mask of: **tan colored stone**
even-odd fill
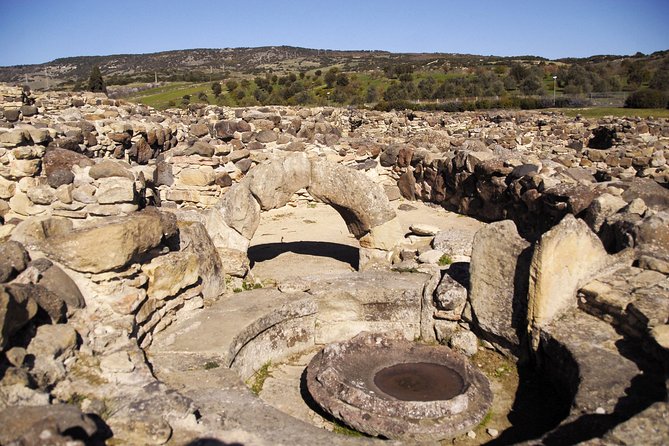
[[[169,236],[176,233],[176,223],[173,215],[165,214],[155,211],[143,211],[124,217],[118,217],[95,222],[89,226],[82,227],[65,234],[49,237],[42,245],[43,251],[50,257],[77,271],[97,273],[110,270],[124,266],[137,254],[143,253],[159,244],[164,236]]]
[[[370,229],[369,233],[364,236],[360,239],[360,247],[369,248],[387,250],[393,250],[403,239],[403,231],[398,218],[394,218],[386,222]]]
[[[531,327],[540,328],[570,309],[577,307],[576,292],[591,280],[595,274],[605,267],[609,261],[607,253],[598,237],[589,229],[586,223],[567,213],[560,223],[543,235],[535,248],[530,267],[528,318]]]
[[[106,204],[129,203],[133,202],[135,198],[135,185],[134,181],[128,178],[120,177],[110,177],[106,178],[101,178],[98,182],[98,188],[95,197],[99,204]]]
[[[215,177],[213,169],[211,166],[202,166],[199,168],[186,168],[181,171],[179,175],[178,180],[181,184],[189,186],[209,186],[215,181]]]
[[[148,276],[148,287],[147,294],[150,298],[157,299],[164,299],[168,297],[174,296],[181,290],[197,282],[199,275],[198,261],[197,257],[194,253],[180,252],[171,252],[167,254],[153,259],[149,264],[142,267],[142,271]]]

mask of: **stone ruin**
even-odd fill
[[[270,107],[237,109],[203,106],[162,112],[92,94],[36,93],[34,105],[22,105],[19,88],[1,86],[0,127],[0,278],[0,443],[33,444],[72,440],[82,443],[109,440],[126,444],[199,444],[209,439],[240,444],[364,444],[382,440],[338,436],[293,418],[255,396],[243,385],[269,362],[348,341],[364,332],[398,335],[407,340],[445,344],[469,356],[486,347],[531,366],[558,388],[565,400],[554,402],[564,412],[554,425],[529,437],[501,431],[499,440],[571,444],[665,444],[669,438],[667,397],[669,360],[669,121],[633,118],[572,119],[551,112],[413,113],[321,108]],[[234,294],[231,289],[251,277],[248,250],[262,211],[317,202],[333,206],[360,244],[360,272],[312,278]],[[397,202],[426,201],[488,223],[470,240],[415,224],[407,237],[397,219]],[[430,245],[416,249],[411,239],[430,238]],[[444,255],[456,261],[447,267],[437,265]]]

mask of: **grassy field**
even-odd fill
[[[591,108],[556,109],[552,109],[552,110],[563,113],[568,116],[573,117],[580,115],[587,118],[600,118],[605,116],[626,117],[637,117],[646,118],[650,116],[657,118],[669,118],[669,109],[639,109],[625,108],[603,107],[595,107]]]
[[[190,95],[193,102],[197,101],[197,96],[199,92],[203,91],[211,96],[210,101],[213,97],[210,83],[200,83],[196,84],[184,82],[177,82],[144,91],[135,96],[128,98],[128,100],[142,103],[149,106],[159,109],[164,109],[169,107],[170,100],[178,106],[181,104],[181,100],[184,95]]]

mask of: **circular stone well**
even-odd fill
[[[372,435],[393,439],[423,441],[447,439],[463,434],[482,420],[492,404],[492,395],[487,378],[463,356],[446,347],[420,344],[386,334],[376,334],[364,332],[348,341],[328,345],[312,359],[307,368],[307,387],[315,402],[331,415],[357,430]]]

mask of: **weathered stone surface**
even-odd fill
[[[187,168],[182,170],[179,174],[179,183],[190,186],[207,186],[213,183],[215,179],[213,168],[209,166],[203,166],[199,168]]]
[[[488,340],[511,352],[516,352],[520,345],[519,333],[524,331],[526,326],[527,285],[531,252],[530,243],[519,236],[515,224],[509,220],[490,224],[479,230],[474,237],[470,269],[471,277],[470,300],[472,311],[480,329],[488,335]]]
[[[598,232],[608,217],[614,214],[627,205],[626,201],[620,197],[605,193],[594,199],[586,211],[585,220],[594,232]]]
[[[535,248],[530,267],[528,318],[531,326],[539,328],[568,310],[577,307],[576,293],[579,288],[587,283],[593,276],[610,262],[602,243],[582,220],[578,220],[569,213],[559,224],[542,236]]]
[[[262,210],[274,209],[284,206],[295,192],[309,186],[311,181],[311,164],[304,153],[295,153],[282,157],[275,157],[255,167],[244,180],[252,194],[257,198]]]
[[[98,428],[94,420],[82,413],[80,409],[73,405],[58,404],[57,405],[10,407],[0,412],[0,425],[4,427],[0,431],[0,443],[5,444],[40,445],[44,444],[55,445],[64,445],[72,443],[76,440],[93,440],[94,435],[98,432]]]
[[[55,188],[63,184],[70,184],[74,178],[72,171],[72,166],[77,165],[81,167],[91,166],[95,163],[85,156],[69,150],[58,148],[50,148],[45,154],[42,163],[42,167],[47,177],[47,181],[49,185]]]
[[[237,123],[233,121],[227,120],[217,121],[214,127],[215,132],[217,137],[224,140],[231,139],[234,135],[237,130]]]
[[[178,221],[180,250],[195,255],[197,260],[198,275],[203,285],[202,292],[204,299],[208,301],[215,299],[224,291],[225,285],[224,275],[226,271],[224,270],[218,253],[215,246],[207,233],[205,228],[202,223],[194,222]]]
[[[450,347],[466,356],[472,356],[477,353],[478,349],[478,339],[474,333],[470,331],[466,330],[457,330],[451,337],[449,343]]]
[[[15,241],[9,241],[0,244],[0,282],[4,283],[10,280],[11,278],[25,269],[29,260],[28,254],[24,247],[19,243]]]
[[[160,300],[169,297],[174,296],[181,290],[197,282],[198,278],[198,259],[195,254],[186,252],[172,252],[155,258],[148,264],[143,266],[142,271],[148,276],[148,286],[147,295],[151,298]]]
[[[53,236],[44,241],[42,248],[49,256],[71,268],[78,271],[99,273],[124,266],[136,255],[143,253],[159,244],[164,236],[170,237],[176,233],[176,220],[173,215],[165,214],[155,211],[143,211],[124,217],[111,218],[101,223],[76,229],[70,233]]]
[[[258,227],[260,220],[260,206],[251,192],[247,183],[239,183],[230,188],[212,212],[219,212],[225,223],[247,239],[250,240]]]
[[[361,172],[339,165],[316,159],[312,164],[312,178],[309,190],[312,196],[334,207],[342,216],[350,232],[359,238],[365,235],[372,227],[380,225],[394,218],[395,213],[383,189],[378,185],[372,182]]]
[[[27,194],[28,198],[35,204],[40,205],[50,205],[56,198],[54,189],[47,185],[37,185],[28,189]]]
[[[9,338],[20,329],[34,317],[38,309],[37,304],[31,297],[24,295],[19,295],[15,297],[9,293],[4,286],[0,290],[0,348],[4,349],[7,344]]]
[[[124,163],[105,159],[92,166],[89,171],[89,176],[92,178],[97,180],[102,178],[119,177],[127,178],[131,180],[135,179],[133,174]]]
[[[209,158],[214,155],[215,149],[212,145],[203,141],[196,141],[193,145],[189,147],[184,150],[184,155],[199,155],[203,157]]]
[[[131,179],[123,177],[111,177],[107,178],[102,178],[99,180],[97,189],[95,196],[96,201],[100,204],[132,203],[135,199],[135,182]]]
[[[7,199],[11,198],[14,194],[16,189],[16,182],[8,180],[0,176],[0,199]]]
[[[43,287],[60,298],[66,305],[68,311],[85,307],[85,301],[83,295],[74,281],[63,270],[46,259],[40,259],[31,263],[31,265],[39,264],[38,268],[40,272],[40,276],[37,282],[37,284]]]

